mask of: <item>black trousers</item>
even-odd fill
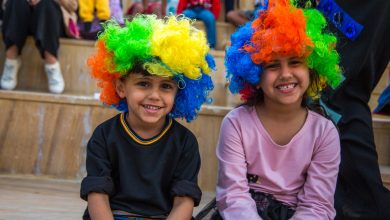
[[[339,6],[364,27],[358,38],[353,41],[346,38],[335,29],[333,30],[339,38],[337,48],[341,57],[341,63],[346,79],[336,91],[330,92],[325,96],[324,101],[332,108],[341,114],[342,118],[338,125],[341,139],[341,162],[335,198],[335,204],[337,212],[336,219],[390,219],[390,193],[383,185],[380,174],[376,149],[374,141],[371,112],[368,103],[372,92],[382,75],[390,59],[390,0],[335,0]]]
[[[59,39],[64,33],[64,27],[61,9],[58,4],[53,0],[42,0],[34,7],[30,6],[26,0],[7,0],[6,7],[3,16],[2,34],[6,49],[14,45],[18,47],[20,54],[25,43],[27,36],[31,35],[34,37],[36,45],[43,59],[44,56],[44,51],[47,51],[56,57],[58,56]]]

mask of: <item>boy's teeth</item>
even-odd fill
[[[154,106],[146,105],[144,106],[148,109],[156,110],[160,108],[161,107]]]

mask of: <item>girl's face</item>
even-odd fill
[[[129,111],[128,114],[128,119],[132,127],[149,125],[150,126],[164,126],[166,115],[170,113],[173,107],[176,94],[178,89],[175,81],[169,78],[134,73],[130,73],[124,80],[116,80],[116,88],[118,95],[122,98],[126,98]]]
[[[303,58],[284,56],[276,56],[273,60],[269,62],[264,64],[264,71],[261,77],[261,81],[257,87],[262,89],[264,93],[264,103],[270,102],[272,103],[284,105],[294,105],[301,104],[304,95],[309,86],[310,82],[309,74],[309,70],[304,59]]]

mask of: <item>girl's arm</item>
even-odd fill
[[[92,220],[113,220],[113,215],[110,208],[108,195],[103,193],[97,193],[93,192],[88,195],[88,208],[89,214]]]
[[[167,216],[167,220],[188,220],[192,218],[194,203],[193,199],[189,197],[181,197],[178,196],[174,197],[173,207],[168,217]]]
[[[257,220],[261,219],[257,212],[256,204],[249,193],[249,185],[246,177],[247,171],[247,167],[244,149],[241,139],[241,130],[239,126],[238,118],[234,119],[226,117],[222,122],[220,135],[217,147],[217,155],[219,168],[218,173],[217,192],[216,190],[217,207],[224,220],[248,219],[253,220]]]
[[[298,194],[298,205],[295,213],[291,220],[309,220],[311,219],[322,220],[334,219],[335,215],[334,202],[334,197],[340,160],[340,144],[338,132],[331,122],[329,122],[327,131],[323,132],[322,139],[318,140],[319,145],[315,147],[312,160],[308,169],[306,181],[302,189]]]

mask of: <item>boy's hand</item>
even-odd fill
[[[194,205],[194,202],[192,198],[188,197],[181,197],[175,196],[177,197],[174,197],[173,207],[168,217],[167,216],[167,220],[189,220],[192,218],[192,214]]]

